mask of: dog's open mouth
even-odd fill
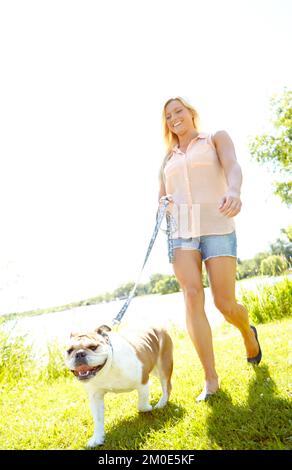
[[[91,367],[87,365],[81,365],[76,368],[77,369],[72,370],[72,371],[74,374],[79,380],[83,380],[88,379],[94,376],[102,369],[105,364],[106,360],[103,364],[93,367]]]

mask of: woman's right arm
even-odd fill
[[[158,198],[158,202],[160,202],[160,198],[166,195],[166,191],[164,182],[161,180],[160,179],[160,184]]]

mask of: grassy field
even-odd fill
[[[258,332],[263,352],[263,361],[258,367],[247,364],[242,340],[239,332],[226,322],[214,332],[214,345],[218,371],[221,381],[221,390],[207,402],[196,403],[195,398],[201,390],[203,374],[192,345],[186,333],[175,329],[171,332],[175,345],[174,358],[173,391],[167,408],[140,415],[136,406],[137,396],[136,392],[117,395],[107,394],[105,401],[106,444],[100,449],[130,449],[150,450],[165,449],[292,449],[292,429],[291,383],[289,389],[289,366],[291,369],[291,351],[289,359],[289,341],[292,331],[292,319],[283,319],[258,326]],[[22,344],[12,347],[6,344],[2,358],[0,381],[0,449],[83,449],[94,429],[87,397],[82,385],[64,369],[61,356],[52,349],[49,367],[39,373],[28,351],[25,355]],[[159,400],[160,390],[158,381],[152,378],[151,401],[154,405]]]

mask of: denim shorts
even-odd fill
[[[198,250],[201,254],[203,262],[210,258],[224,256],[229,256],[237,258],[237,243],[236,232],[234,231],[228,234],[210,235],[204,235],[199,237],[191,238],[179,238],[173,239],[173,249],[180,248],[186,250]]]

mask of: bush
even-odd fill
[[[264,275],[268,275],[275,276],[280,274],[284,272],[288,267],[288,263],[285,257],[280,255],[272,255],[267,258],[263,260],[262,261],[260,266],[261,274]]]
[[[25,338],[18,336],[14,337],[0,329],[0,383],[3,382],[12,384],[17,381],[23,378],[32,378],[33,375],[41,380],[50,382],[61,377],[66,377],[71,375],[71,373],[65,364],[64,355],[62,350],[56,342],[48,345],[48,351],[47,360],[41,361],[42,357],[38,356],[36,361],[32,346],[25,343]]]
[[[292,294],[292,282],[286,277],[283,281],[279,282],[274,285],[263,286],[259,288],[257,293],[243,289],[242,288],[239,301],[248,309],[250,319],[254,324],[263,323],[267,323],[267,322],[291,316]]]
[[[31,346],[26,345],[23,337],[16,337],[12,339],[9,334],[0,331],[0,382],[9,382],[17,380],[22,377],[30,375],[36,369],[32,363],[32,350]]]
[[[51,382],[61,377],[68,377],[72,374],[65,364],[65,351],[63,352],[60,346],[57,341],[47,345],[48,353],[48,360],[46,365],[40,369],[40,379],[49,382]]]

